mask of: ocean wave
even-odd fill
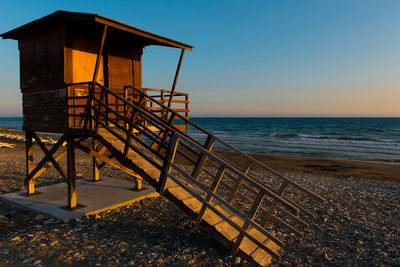
[[[280,138],[290,138],[297,137],[300,135],[296,134],[287,134],[271,133],[273,134],[269,134],[269,136]]]
[[[339,140],[350,141],[369,141],[380,142],[380,140],[374,138],[362,137],[349,137],[343,136],[345,137],[341,137],[335,138]]]
[[[271,133],[273,134],[269,134],[269,136],[273,137],[286,139],[299,137],[303,139],[325,140],[330,139],[330,140],[349,141],[359,141],[380,142],[387,141],[392,142],[400,142],[400,141],[388,140],[380,140],[375,138],[367,137],[357,137],[343,136],[335,137],[328,135],[317,135],[299,134],[289,133],[291,134]]]

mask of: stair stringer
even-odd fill
[[[124,157],[122,152],[115,148],[112,143],[108,142],[103,136],[99,135],[95,135],[94,138],[104,145],[114,156],[118,161],[121,164],[130,169],[139,175],[147,181],[151,185],[156,188],[157,192],[161,192],[160,191],[159,179],[148,174],[145,170],[141,168],[132,161],[132,159]],[[222,222],[217,224],[212,224],[206,220],[202,220],[199,226],[206,231],[212,236],[220,243],[227,248],[230,249],[234,246],[234,241],[237,239],[230,239],[226,237],[227,236],[222,233],[216,228],[225,222],[222,218],[217,215],[214,216]],[[162,195],[178,207],[187,215],[195,221],[199,213],[195,211],[178,198],[173,192],[169,186],[167,186]],[[271,262],[273,256],[264,253],[261,261],[254,258],[243,250],[242,248],[239,248],[237,255],[244,258],[252,258],[262,266],[267,265]],[[276,246],[272,249],[278,254],[279,252],[279,247]],[[178,185],[174,184],[174,188],[179,187]],[[262,250],[260,247],[255,250]]]

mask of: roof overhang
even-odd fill
[[[162,36],[143,30],[121,22],[96,14],[73,12],[61,11],[57,11],[49,15],[39,19],[31,22],[0,35],[4,39],[13,39],[17,40],[32,29],[37,28],[45,24],[51,23],[55,20],[62,18],[78,21],[81,20],[90,22],[90,23],[106,25],[111,28],[114,28],[133,35],[138,36],[147,40],[148,45],[156,45],[173,47],[188,50],[192,52],[193,46],[188,45]]]

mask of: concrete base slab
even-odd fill
[[[65,221],[75,218],[98,213],[99,212],[116,208],[147,198],[159,196],[155,189],[148,185],[142,190],[138,192],[132,190],[134,183],[130,181],[103,177],[101,178],[105,179],[94,183],[83,179],[77,179],[78,196],[77,200],[81,207],[72,211],[66,210],[67,198],[67,183],[61,183],[35,188],[36,191],[41,193],[27,197],[25,191],[14,192],[0,195],[0,200],[10,203],[10,204],[48,215],[48,216]]]

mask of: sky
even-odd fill
[[[219,1],[122,1],[118,0],[108,1],[62,1],[18,1],[0,0],[0,33],[5,32],[58,10],[96,13],[196,47],[190,52],[186,51],[176,90],[190,93],[190,116],[367,116],[400,116],[400,0],[347,0],[305,1],[291,0],[237,1],[233,0]],[[19,59],[17,41],[0,39],[0,116],[22,116],[21,94],[19,87]],[[143,51],[143,87],[171,89],[180,51],[173,48],[150,46]]]

